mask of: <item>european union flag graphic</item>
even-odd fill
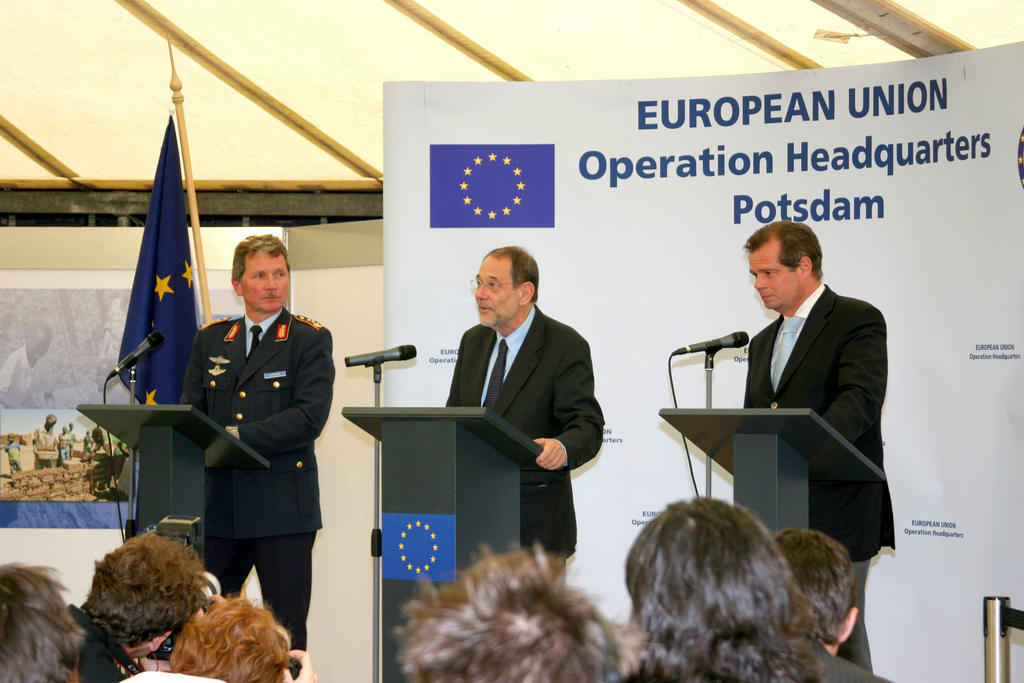
[[[1019,178],[1021,182],[1022,186],[1024,186],[1024,129],[1023,127],[1018,140],[1018,147],[1017,154]]]
[[[197,319],[192,270],[177,142],[173,120],[169,118],[154,182],[119,355],[125,357],[154,329],[160,330],[165,336],[163,344],[137,364],[137,401],[146,404],[172,404],[178,402],[193,340],[197,332]],[[121,374],[123,385],[128,386],[128,371]]]
[[[430,145],[430,228],[463,227],[488,228],[531,227],[554,227],[554,144],[520,145]]]
[[[384,579],[411,580],[426,578],[433,581],[450,582],[455,580],[455,515],[391,513],[383,513],[382,518],[382,575]]]

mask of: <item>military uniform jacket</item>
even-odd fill
[[[744,408],[811,408],[880,468],[884,469],[880,421],[887,381],[886,324],[880,311],[864,301],[838,296],[827,287],[808,315],[781,376],[777,390],[771,387],[770,366],[781,317],[751,339]],[[874,556],[881,546],[895,547],[892,508],[887,483],[811,481],[809,487],[809,525],[844,544],[855,562],[867,560]]]
[[[314,441],[323,429],[330,410],[335,373],[330,332],[320,324],[282,310],[272,329],[265,331],[251,359],[246,360],[244,319],[226,320],[206,326],[197,334],[185,378],[181,403],[194,405],[222,426],[238,425],[240,439],[270,461],[270,470],[208,469],[206,481],[206,535],[229,538],[250,538],[315,531],[322,527]]]
[[[533,322],[505,379],[493,410],[531,438],[555,438],[565,446],[569,468],[576,468],[593,458],[602,444],[604,417],[594,394],[594,378],[589,344],[574,329],[544,315],[537,309]],[[520,472],[521,542],[526,548],[538,539],[548,551],[565,555],[573,554],[576,544],[576,525],[570,474],[567,470],[543,470],[535,466]],[[446,406],[480,406],[490,355],[497,338],[494,330],[478,324],[463,335]]]

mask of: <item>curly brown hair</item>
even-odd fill
[[[128,648],[133,648],[164,633],[180,629],[204,604],[203,590],[205,586],[202,565],[192,550],[169,538],[148,534],[134,537],[96,563],[90,593],[82,607],[115,641]]]
[[[290,638],[287,631],[278,623],[269,609],[257,607],[240,597],[233,597],[212,605],[206,614],[188,622],[177,639],[171,659],[171,666],[174,671],[191,675],[220,679],[229,683],[279,683],[287,666]]]

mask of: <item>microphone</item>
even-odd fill
[[[408,360],[416,357],[416,349],[414,345],[402,345],[391,349],[357,355],[349,356],[345,358],[345,364],[347,367],[358,366],[373,366],[384,362]]]
[[[738,331],[718,339],[702,342],[687,346],[681,347],[672,352],[670,357],[703,351],[709,354],[713,354],[724,348],[737,348],[745,345],[750,341],[747,333],[742,331]]]
[[[154,330],[131,352],[117,363],[114,369],[107,376],[107,381],[117,375],[121,372],[134,366],[143,357],[161,345],[164,339],[163,333],[158,330]]]

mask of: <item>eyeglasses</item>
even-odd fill
[[[477,278],[475,278],[469,281],[470,289],[474,293],[482,286],[487,288],[487,290],[493,293],[497,291],[502,287],[509,284],[514,284],[511,282],[502,282],[494,280],[486,281],[482,281]]]

